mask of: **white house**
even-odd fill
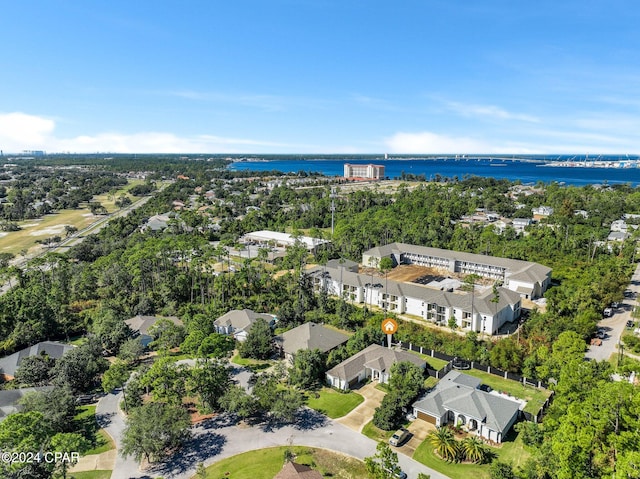
[[[226,335],[233,335],[236,340],[243,342],[246,338],[249,331],[258,318],[263,318],[268,324],[273,325],[275,321],[274,316],[269,314],[257,313],[249,309],[231,310],[213,322],[217,332]]]
[[[424,369],[427,363],[418,356],[405,351],[386,348],[380,345],[373,344],[342,362],[327,372],[326,377],[327,383],[331,386],[343,390],[347,390],[362,381],[369,378],[380,383],[387,383],[390,377],[390,370],[392,365],[398,362],[407,361],[412,363]]]
[[[413,404],[414,415],[419,419],[434,424],[437,428],[447,424],[456,425],[483,438],[500,444],[517,419],[520,408],[525,406],[494,391],[488,392],[480,389],[480,379],[455,371],[451,371],[438,382],[434,388]]]

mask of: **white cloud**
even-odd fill
[[[13,113],[0,114],[0,149],[9,153],[18,153],[22,151],[39,149],[51,152],[91,153],[98,152],[125,153],[201,153],[210,152],[245,153],[274,151],[308,151],[316,148],[310,145],[282,143],[245,138],[198,135],[183,137],[167,132],[139,132],[131,134],[116,132],[101,133],[96,135],[84,135],[68,138],[60,138],[55,135],[55,121],[37,116],[17,112]]]
[[[535,123],[539,123],[540,119],[530,115],[510,112],[500,107],[493,105],[471,104],[465,104],[457,102],[446,102],[447,107],[451,110],[465,117],[482,117],[500,120],[514,120]]]
[[[0,113],[0,150],[17,152],[26,149],[42,149],[45,145],[47,140],[55,128],[55,122],[52,120],[19,112],[13,112],[9,113]]]
[[[431,132],[418,132],[414,133],[398,132],[391,137],[383,140],[390,153],[442,154],[449,153],[485,153],[496,152],[495,148],[491,148],[488,144],[468,137],[457,137],[441,135]]]

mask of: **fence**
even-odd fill
[[[398,345],[403,349],[413,351],[428,356],[449,362],[443,368],[437,371],[430,368],[426,368],[429,375],[440,379],[447,373],[453,369],[468,369],[468,367],[461,367],[457,368],[453,365],[453,361],[461,359],[434,350],[415,345],[411,343],[407,345],[401,342]],[[517,374],[505,371],[486,365],[481,364],[474,361],[463,360],[471,368],[482,371],[507,379],[522,383],[524,385],[546,389],[548,389],[548,385],[541,381],[536,381],[532,378],[523,377]]]

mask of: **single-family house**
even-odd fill
[[[183,322],[176,317],[166,317],[148,316],[139,315],[124,321],[134,333],[144,347],[147,347],[154,339],[148,331],[159,321],[163,319],[168,320],[178,326],[183,326]]]
[[[500,444],[507,433],[516,421],[518,417],[520,408],[525,405],[494,391],[487,391],[480,389],[481,383],[479,379],[456,371],[450,371],[428,392],[421,398],[413,404],[414,415],[419,419],[434,424],[437,428],[449,423],[458,426],[483,438]]]
[[[426,362],[416,355],[405,351],[387,348],[377,344],[373,344],[337,365],[326,373],[326,379],[328,384],[333,387],[343,390],[348,390],[360,382],[369,378],[380,383],[387,383],[390,377],[390,372],[392,365],[398,362],[407,361],[412,363],[423,369],[426,369]]]
[[[31,346],[5,357],[0,358],[0,374],[7,380],[11,380],[15,378],[15,373],[23,359],[27,357],[34,356],[45,355],[53,359],[59,359],[68,351],[74,348],[74,346],[52,341],[44,341]]]
[[[308,466],[300,464],[293,462],[286,462],[280,472],[274,476],[274,479],[321,479],[323,478],[322,474],[317,471],[312,469]]]
[[[19,402],[26,394],[34,392],[48,392],[52,390],[54,386],[44,386],[40,387],[34,387],[14,389],[0,390],[0,423],[9,415],[20,411],[20,407]]]
[[[534,208],[532,208],[532,212],[534,220],[539,220],[551,216],[554,212],[554,208],[553,208],[549,206],[542,205],[542,206]]]
[[[214,323],[217,333],[228,335],[233,335],[235,339],[242,342],[246,339],[248,333],[255,322],[260,318],[266,320],[269,325],[273,326],[275,319],[273,315],[257,313],[249,309],[233,310],[226,313],[217,319]]]
[[[326,353],[343,344],[349,339],[348,335],[320,324],[308,322],[281,334],[274,338],[276,345],[286,359],[293,364],[293,358],[296,352],[300,350],[311,350],[318,349],[321,353]]]

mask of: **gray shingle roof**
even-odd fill
[[[45,341],[26,348],[6,357],[0,359],[0,374],[4,374],[13,377],[22,360],[27,357],[45,354],[51,358],[58,359],[67,351],[74,348],[74,346],[52,341]]]
[[[333,377],[348,381],[354,378],[365,368],[373,368],[380,371],[388,372],[394,363],[404,361],[408,361],[421,367],[426,367],[426,362],[416,355],[408,352],[393,349],[389,349],[377,344],[372,344],[339,364],[326,373]]]
[[[480,421],[492,430],[504,433],[514,415],[519,411],[520,403],[477,389],[480,380],[456,371],[451,371],[437,383],[435,387],[422,398],[412,405],[416,409],[428,413],[434,416],[442,417],[446,411],[451,410]]]
[[[124,321],[134,332],[138,332],[142,335],[148,335],[149,329],[161,319],[165,319],[170,321],[179,326],[180,326],[184,323],[176,317],[166,317],[148,316],[139,315]]]
[[[273,316],[261,313],[257,313],[249,309],[244,309],[242,310],[231,310],[220,317],[213,323],[219,327],[227,327],[231,326],[236,330],[243,330],[248,331],[255,321],[260,318],[264,319],[269,323],[273,320]]]
[[[0,422],[4,420],[8,415],[19,411],[18,401],[27,393],[36,392],[47,392],[52,390],[53,386],[45,386],[41,387],[22,388],[11,390],[0,390]]]
[[[294,354],[298,351],[304,349],[318,349],[322,352],[327,352],[336,347],[344,343],[348,340],[349,336],[345,334],[316,323],[310,322],[301,325],[275,337],[275,341],[280,345],[285,353],[290,354]]]

